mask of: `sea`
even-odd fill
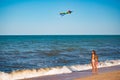
[[[90,64],[91,62],[91,54],[92,50],[95,50],[99,58],[99,62],[103,62],[104,64],[107,60],[108,62],[112,60],[110,63],[117,61],[117,63],[120,63],[120,35],[0,35],[0,72],[9,73],[22,70],[33,70],[49,68],[61,67],[79,65],[83,65]]]

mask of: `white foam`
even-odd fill
[[[29,70],[31,69],[22,70],[14,71],[10,73],[0,72],[0,80],[12,80],[21,79],[35,77],[41,76],[52,75],[61,74],[68,73],[72,73],[74,71],[78,71],[87,70],[92,68],[91,65],[92,64],[87,64],[83,65],[75,65],[67,66],[57,67],[45,68],[37,69],[33,69]],[[120,60],[107,60],[104,62],[99,62],[98,66],[99,68],[104,67],[108,67],[113,66],[120,65]]]
[[[0,72],[0,80],[10,80],[11,79],[9,74],[8,73]]]

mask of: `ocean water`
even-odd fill
[[[99,61],[102,62],[113,60],[120,60],[120,35],[68,35],[45,35],[43,36],[39,35],[21,36],[15,36],[10,35],[12,36],[0,36],[0,71],[3,72],[10,72],[18,70],[35,69],[46,68],[51,67],[62,66],[81,65],[89,64],[91,59],[91,51],[94,49],[98,55],[99,57]]]

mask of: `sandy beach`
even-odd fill
[[[96,74],[88,77],[82,78],[78,78],[74,80],[120,80],[120,69],[119,71],[107,72],[108,73]]]
[[[120,72],[120,65],[116,66],[113,66],[109,67],[99,68],[99,70],[98,74],[93,74],[92,75],[91,70],[80,71],[78,72],[74,72],[67,74],[54,75],[48,76],[37,77],[26,79],[21,79],[24,80],[120,80],[120,74],[119,76]]]

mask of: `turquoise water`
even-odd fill
[[[120,59],[120,36],[118,35],[98,35],[68,35],[58,35],[54,36],[48,35],[42,36],[36,35],[24,36],[20,35],[22,36],[0,36],[0,71],[9,72],[13,71],[14,70],[28,69],[32,69],[48,67],[60,66],[69,65],[82,64],[86,64],[90,63],[91,55],[91,50],[95,49],[99,57],[99,61],[113,60],[117,60]]]

